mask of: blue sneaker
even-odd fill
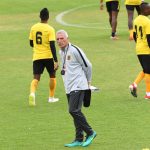
[[[86,142],[83,142],[82,146],[85,147],[91,144],[94,138],[96,137],[97,133],[94,131],[92,135],[88,136],[85,141]]]
[[[73,147],[82,146],[82,143],[84,142],[74,141],[71,143],[63,145],[66,147]]]

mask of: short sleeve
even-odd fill
[[[49,41],[56,41],[55,30],[55,29],[51,27],[49,33]]]

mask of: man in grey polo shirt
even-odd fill
[[[91,127],[88,123],[85,117],[81,111],[83,101],[85,92],[85,90],[89,89],[91,81],[92,73],[92,66],[90,62],[84,53],[79,47],[75,46],[69,42],[68,36],[67,32],[63,30],[59,30],[56,34],[57,43],[60,48],[60,54],[62,65],[61,75],[62,75],[67,96],[69,108],[69,112],[73,118],[76,131],[76,135],[75,139],[72,143],[66,144],[64,145],[67,147],[83,146],[84,147],[90,145],[95,137],[96,137],[96,133]],[[84,142],[83,143],[84,135],[84,131],[86,134],[86,138]]]

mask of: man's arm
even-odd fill
[[[81,65],[85,73],[89,86],[90,86],[92,77],[92,65],[90,61],[88,59],[83,51],[77,47],[73,45],[72,45],[75,49],[76,47],[76,51],[74,51],[74,54],[76,58]]]
[[[33,47],[34,46],[33,41],[34,40],[30,40],[30,46]]]
[[[146,36],[147,38],[147,42],[150,49],[150,34],[147,34]]]
[[[55,41],[50,41],[50,46],[53,57],[55,63],[54,66],[55,64],[54,69],[57,70],[58,68],[58,61],[56,52]]]
[[[50,41],[50,47],[52,52],[53,58],[55,62],[58,62],[56,52],[55,41]]]
[[[133,32],[133,36],[135,43],[137,41],[136,34],[136,32]]]

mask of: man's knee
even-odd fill
[[[77,116],[80,112],[80,110],[69,110],[69,112],[71,115],[72,116]]]

